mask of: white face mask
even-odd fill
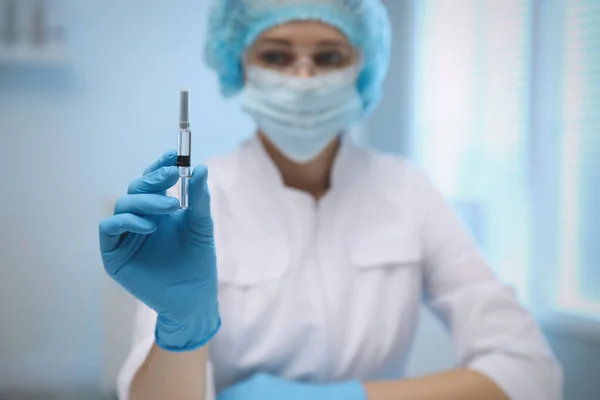
[[[356,88],[359,68],[354,67],[309,78],[291,76],[260,67],[252,66],[246,69],[246,83],[243,91],[242,108],[251,115],[261,130],[283,154],[292,160],[300,163],[312,160],[338,135],[355,123],[359,121],[363,114],[362,100]]]

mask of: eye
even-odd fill
[[[269,50],[271,51],[266,51],[260,54],[259,57],[260,60],[267,65],[280,67],[284,67],[289,65],[294,62],[295,57],[292,53],[284,51],[276,50]]]
[[[324,51],[316,54],[312,57],[316,66],[323,67],[339,67],[345,65],[349,59],[345,55],[337,51]]]

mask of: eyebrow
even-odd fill
[[[263,44],[275,44],[282,45],[287,47],[291,47],[292,45],[293,44],[289,41],[284,39],[270,38],[264,38],[258,43]]]
[[[346,43],[343,41],[333,39],[335,40],[325,40],[318,43],[318,47],[335,47],[346,46]]]
[[[260,41],[260,44],[274,44],[283,46],[288,47],[293,47],[293,43],[290,41],[285,39],[271,38],[265,38]],[[327,40],[320,41],[317,45],[317,47],[337,47],[346,46],[346,43],[340,40],[331,39]]]

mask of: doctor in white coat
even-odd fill
[[[115,215],[100,223],[100,245],[106,271],[139,301],[133,345],[118,379],[120,400],[187,399],[254,400],[261,399],[452,400],[560,400],[562,372],[533,319],[490,269],[452,210],[425,175],[402,158],[380,154],[357,147],[344,133],[376,105],[389,60],[390,30],[386,8],[377,0],[217,0],[212,10],[206,54],[210,66],[217,71],[225,95],[241,94],[243,107],[256,121],[257,133],[232,153],[195,168],[191,183],[191,210],[179,210],[179,201],[165,192],[178,182],[175,152],[168,152],[129,186],[127,194],[115,205]],[[414,335],[419,308],[424,300],[450,328],[461,367],[419,379],[403,379],[406,357]]]

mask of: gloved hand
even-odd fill
[[[168,351],[185,351],[199,348],[211,339],[220,328],[220,320],[217,297],[216,259],[213,230],[213,223],[210,211],[210,198],[207,186],[207,169],[203,166],[196,167],[190,182],[190,210],[180,210],[178,199],[166,196],[166,190],[178,182],[177,156],[176,152],[167,152],[138,178],[129,185],[128,194],[117,201],[113,216],[102,221],[99,226],[101,255],[107,273],[126,290],[158,313],[155,335],[157,345]]]
[[[292,382],[271,375],[263,374],[258,374],[253,377],[224,390],[217,396],[217,400],[278,400],[282,399],[289,400],[363,400],[367,399],[365,391],[361,383],[356,381],[351,381],[333,384],[321,385],[316,385]]]

